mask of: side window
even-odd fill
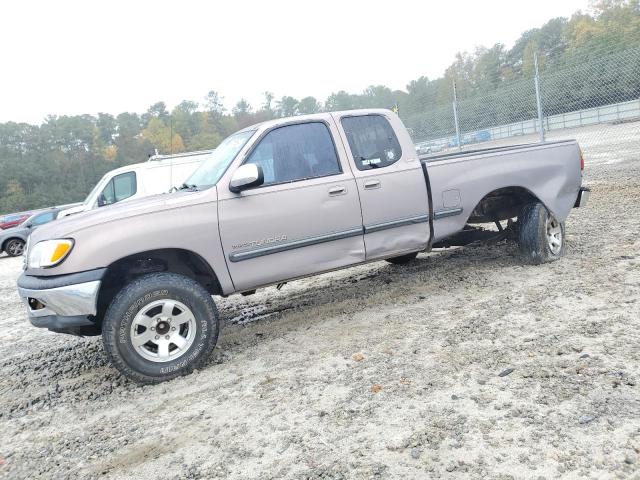
[[[264,185],[293,182],[301,180],[338,174],[342,172],[330,132],[324,123],[313,122],[281,127],[271,131],[263,138],[250,156],[246,163],[253,163],[261,166],[264,174]]]
[[[35,225],[41,225],[49,222],[55,219],[55,212],[48,212],[46,213],[38,216],[33,219],[32,224]]]
[[[135,172],[128,172],[123,174],[118,175],[110,180],[103,190],[98,199],[98,205],[100,206],[109,205],[123,200],[130,197],[136,193],[137,189]]]
[[[114,186],[115,202],[121,201],[132,196],[136,193],[137,189],[136,180],[136,176],[135,172],[130,172],[116,176],[113,180]]]
[[[356,167],[360,170],[364,170],[387,167],[399,160],[402,154],[401,147],[393,129],[386,118],[380,115],[364,115],[353,117],[346,117],[341,120],[342,125],[347,137],[349,145],[355,161]]]

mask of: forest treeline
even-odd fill
[[[173,153],[214,148],[224,137],[248,125],[273,118],[325,111],[373,107],[391,108],[396,106],[409,128],[419,136],[448,135],[452,130],[451,100],[454,80],[460,102],[480,105],[476,113],[470,107],[461,120],[466,129],[481,128],[485,124],[509,123],[514,115],[531,115],[531,101],[524,102],[522,90],[514,87],[533,78],[535,53],[538,58],[540,71],[549,78],[546,91],[545,111],[553,113],[640,97],[640,76],[637,71],[640,60],[640,0],[605,0],[593,4],[588,13],[578,12],[570,18],[554,18],[541,27],[524,32],[509,50],[502,44],[458,54],[441,78],[421,77],[409,83],[403,92],[380,85],[368,87],[363,93],[335,92],[322,101],[311,96],[299,99],[287,96],[276,99],[272,93],[265,91],[262,105],[251,105],[243,98],[229,111],[224,108],[222,93],[212,90],[201,101],[185,100],[169,111],[164,102],[155,103],[144,114],[131,113],[66,116],[49,115],[41,125],[10,122],[0,124],[0,212],[6,213],[82,200],[104,173],[122,165],[144,161],[154,152]],[[477,99],[500,98],[501,108],[491,109]],[[580,72],[569,81],[552,75],[563,70]],[[611,63],[616,54],[621,60]],[[447,115],[436,114],[447,110]]]

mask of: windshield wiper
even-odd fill
[[[198,191],[199,189],[198,185],[192,184],[183,183],[177,190],[180,191],[184,190],[193,191]]]

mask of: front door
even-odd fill
[[[228,268],[236,290],[241,291],[297,277],[329,270],[364,261],[365,256],[360,205],[355,180],[348,165],[342,165],[339,158],[345,158],[341,144],[332,140],[337,133],[334,123],[320,121],[307,122],[277,127],[265,133],[243,163],[255,163],[263,169],[265,179],[262,186],[235,194],[229,191],[227,185],[220,185],[218,201],[220,233]]]
[[[342,115],[334,114],[339,122],[349,148],[349,154],[361,200],[367,260],[385,258],[426,248],[430,237],[428,192],[422,169],[412,142],[398,117],[390,114]],[[402,145],[412,146],[403,150],[395,132],[401,136]]]

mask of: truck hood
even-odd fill
[[[87,228],[110,223],[126,218],[144,215],[160,211],[184,207],[195,204],[215,201],[217,197],[215,187],[204,191],[187,191],[159,194],[130,201],[126,201],[65,217],[42,226],[32,233],[31,238],[32,245],[42,240],[61,238],[73,238],[74,233]]]

